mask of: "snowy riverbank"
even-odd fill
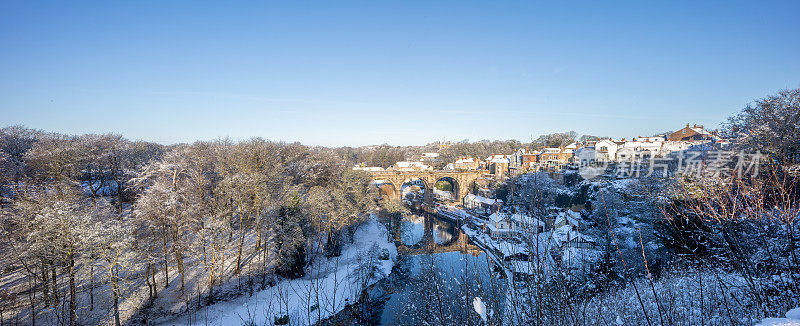
[[[251,296],[245,296],[205,307],[197,312],[199,323],[210,325],[239,325],[253,323],[252,325],[273,325],[275,321],[288,316],[290,325],[309,325],[326,318],[345,308],[346,304],[355,302],[361,292],[364,280],[369,286],[390,273],[397,255],[396,246],[388,240],[387,229],[373,217],[358,228],[353,238],[353,243],[345,246],[340,257],[320,260],[306,276],[298,279],[282,279],[275,286],[256,292]],[[186,315],[163,321],[160,325],[187,325]],[[364,268],[371,255],[373,259],[367,268],[374,277],[364,278]]]

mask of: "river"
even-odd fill
[[[486,254],[472,245],[469,250],[458,250],[450,247],[443,252],[434,253],[414,251],[415,254],[400,254],[391,274],[370,288],[357,304],[330,319],[327,324],[398,325],[477,325],[482,324],[478,315],[473,308],[473,300],[478,296],[485,304],[489,315],[501,316],[504,304],[504,295],[506,288],[506,281],[499,272],[492,271],[494,264]],[[401,244],[410,247],[418,247],[423,243],[426,218],[432,219],[432,238],[439,249],[466,235],[453,223],[430,215],[426,216],[413,215],[402,220],[400,226]]]

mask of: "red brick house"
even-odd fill
[[[695,125],[691,126],[687,123],[685,127],[671,134],[670,135],[668,141],[708,141],[713,140],[718,138],[715,133],[709,132],[701,125]]]

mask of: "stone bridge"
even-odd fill
[[[386,182],[380,186],[381,194],[397,200],[401,199],[402,193],[402,186],[414,179],[420,179],[424,185],[424,203],[428,205],[432,204],[433,200],[433,193],[434,185],[440,181],[446,181],[453,185],[454,201],[460,201],[470,192],[470,188],[474,183],[483,173],[479,171],[446,171],[442,170],[424,171],[389,171],[373,171],[369,172],[372,176],[373,180],[380,180]]]

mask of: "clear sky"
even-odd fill
[[[312,145],[421,144],[438,140],[518,139],[525,141],[544,133],[573,130],[581,134],[628,137],[679,129],[689,121],[713,127],[751,101],[786,88],[800,87],[800,1],[773,2],[637,1],[626,2],[520,1],[282,1],[278,2],[124,1],[4,1],[0,1],[0,126],[14,124],[66,133],[113,132],[135,139],[172,143],[228,137],[238,139],[259,136],[273,140],[297,141]]]

